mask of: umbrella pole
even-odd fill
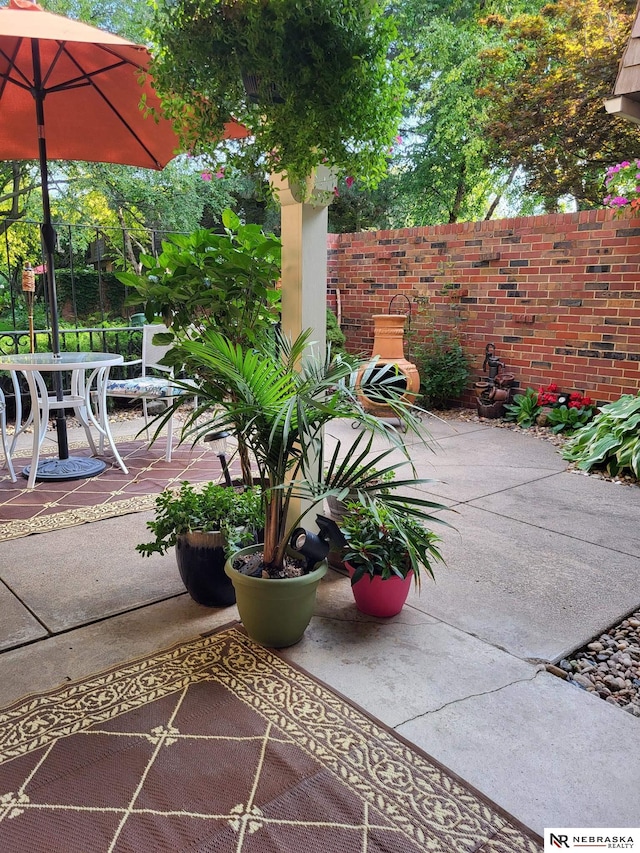
[[[34,94],[38,132],[38,143],[43,209],[43,224],[41,228],[42,239],[44,247],[47,289],[50,313],[52,350],[55,357],[60,356],[60,346],[54,264],[55,231],[52,225],[48,181],[48,172],[44,115],[44,94],[42,85],[39,46],[37,40],[33,39],[31,43],[34,74]],[[61,408],[57,409],[56,424],[59,458],[65,460],[69,458],[67,428],[64,410]],[[63,401],[62,371],[54,371],[56,400]]]
[[[54,358],[61,359],[54,263],[55,233],[51,220],[44,113],[44,99],[45,93],[43,89],[38,39],[31,39],[34,84],[31,91],[35,101],[38,137],[39,160],[42,184],[43,222],[41,230],[46,266],[46,281],[50,312],[52,349]],[[37,465],[36,480],[67,480],[94,476],[105,470],[107,464],[102,460],[84,457],[70,457],[69,452],[66,421],[63,407],[55,407],[55,403],[50,407],[56,411],[56,422],[58,445],[58,458],[42,460]],[[64,400],[61,370],[54,370],[55,384],[55,400],[61,402]],[[30,477],[30,465],[23,469],[23,476]]]

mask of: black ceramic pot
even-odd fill
[[[236,600],[235,589],[224,571],[225,559],[222,534],[214,532],[207,533],[197,532],[178,536],[175,551],[180,575],[187,590],[193,599],[199,604],[210,607],[226,607],[234,604]]]

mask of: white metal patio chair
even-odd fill
[[[6,467],[7,467],[12,482],[16,482],[16,477],[13,465],[8,441],[6,425],[6,403],[3,391],[0,388],[0,436],[2,448],[4,454]]]
[[[106,396],[134,399],[142,400],[147,439],[149,437],[148,400],[165,400],[170,404],[176,396],[190,395],[197,396],[197,390],[195,384],[192,393],[174,383],[172,369],[158,363],[171,347],[153,344],[153,338],[157,333],[167,332],[167,327],[161,324],[143,325],[142,334],[142,358],[126,362],[122,366],[140,365],[140,376],[130,379],[109,379],[106,384]],[[171,462],[172,452],[173,422],[173,412],[167,422],[167,431],[165,459]],[[189,380],[179,380],[184,382]]]

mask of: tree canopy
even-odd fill
[[[389,55],[410,57],[409,93],[399,136],[386,151],[387,174],[375,191],[343,174],[330,213],[331,228],[342,231],[469,220],[602,205],[606,167],[640,155],[639,127],[605,112],[602,101],[610,94],[635,12],[634,0],[390,0],[386,12],[396,20],[397,33]],[[232,207],[248,221],[265,222],[277,231],[277,215],[261,193],[267,178],[265,164],[256,155],[247,173],[234,172],[230,165],[212,168],[196,159],[178,158],[160,173],[96,164],[55,164],[53,207],[57,220],[95,222],[130,229],[190,230],[200,226],[217,227],[222,209]],[[145,41],[154,13],[144,0],[98,2],[94,0],[44,0],[49,10],[77,17],[140,42]],[[39,216],[38,174],[32,163],[0,163],[0,228],[6,229],[11,222]]]
[[[397,17],[401,41],[413,58],[411,93],[402,128],[403,143],[390,152],[389,176],[380,189],[389,204],[385,211],[378,211],[370,194],[358,187],[351,190],[363,199],[357,205],[371,216],[361,218],[362,227],[392,227],[489,218],[501,215],[525,214],[602,205],[606,167],[639,154],[640,132],[636,125],[607,115],[602,101],[610,95],[635,11],[635,0],[512,0],[453,0],[397,0],[390,9]]]
[[[637,152],[640,141],[638,127],[626,121],[612,118],[604,111],[603,101],[612,91],[618,67],[630,30],[635,10],[635,0],[558,0],[543,6],[538,12],[519,15],[510,20],[496,13],[484,19],[483,26],[499,34],[499,44],[480,54],[487,65],[487,81],[479,93],[486,110],[486,133],[491,142],[491,157],[512,166],[521,166],[526,174],[525,191],[543,196],[546,210],[556,210],[560,197],[568,195],[574,198],[579,206],[589,207],[602,205],[604,173],[607,167]]]

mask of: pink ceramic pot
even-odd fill
[[[406,578],[401,578],[395,575],[386,579],[376,576],[365,575],[352,586],[352,590],[357,608],[362,612],[368,615],[386,618],[396,615],[400,612],[406,601],[414,575],[411,571]],[[344,563],[351,578],[355,571],[349,563]]]

